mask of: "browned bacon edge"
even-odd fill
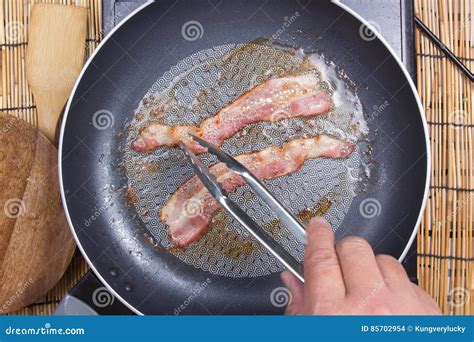
[[[263,121],[278,121],[286,118],[305,117],[323,114],[331,109],[332,105],[330,94],[325,91],[318,90],[318,80],[315,74],[304,74],[269,80],[246,93],[233,102],[227,105],[215,116],[203,121],[199,127],[187,125],[183,126],[171,126],[155,123],[144,128],[140,131],[140,135],[132,144],[132,148],[139,152],[147,152],[161,146],[176,146],[181,139],[196,153],[202,153],[206,150],[190,139],[188,133],[191,132],[218,146],[225,140],[231,137],[247,125]]]
[[[276,147],[270,147],[263,150],[238,156],[235,158],[247,167],[260,179],[271,179],[289,174],[298,171],[303,165],[306,160],[321,157],[344,159],[348,157],[354,149],[354,145],[325,135],[321,135],[313,138],[296,139],[285,144],[280,148]],[[160,213],[161,220],[169,226],[169,238],[179,248],[185,247],[200,238],[207,230],[214,214],[221,207],[205,188],[197,177],[193,176],[180,186],[163,207]],[[221,163],[217,163],[210,168],[210,172],[216,176],[226,191],[231,192],[240,186],[244,184],[244,180]]]

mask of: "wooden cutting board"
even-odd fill
[[[57,163],[57,149],[37,129],[24,121],[8,114],[0,114],[0,275],[0,314],[11,312],[34,302],[44,295],[58,282],[71,260],[75,247],[62,206],[60,196]]]

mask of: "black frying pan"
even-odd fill
[[[187,56],[210,47],[230,43],[245,43],[260,37],[270,37],[281,28],[284,17],[299,11],[300,17],[278,38],[284,43],[324,53],[326,57],[336,62],[356,83],[364,110],[369,113],[386,101],[390,104],[378,115],[372,115],[370,125],[373,152],[380,174],[372,175],[383,183],[357,195],[337,234],[338,239],[348,235],[358,235],[367,239],[378,253],[386,253],[402,260],[414,238],[426,194],[428,154],[425,127],[421,110],[412,84],[398,61],[381,40],[365,40],[360,35],[361,21],[336,4],[320,1],[310,1],[304,4],[297,1],[234,0],[221,3],[216,10],[208,1],[176,1],[160,0],[143,8],[130,18],[103,42],[84,70],[67,108],[62,128],[59,154],[64,205],[78,245],[96,274],[119,299],[139,314],[172,314],[177,307],[186,302],[185,314],[268,314],[281,313],[283,309],[270,304],[270,292],[281,285],[278,273],[254,278],[234,278],[217,276],[182,263],[167,251],[153,246],[123,189],[128,182],[121,166],[122,158],[119,148],[125,139],[124,126],[133,114],[143,96],[158,77]],[[204,31],[202,38],[191,41],[184,40],[181,31],[183,24],[191,20],[203,23]],[[113,113],[114,124],[104,130],[97,130],[92,123],[94,114],[103,109]],[[376,198],[380,205],[377,215],[360,215],[359,206],[366,198]],[[213,287],[199,294],[198,300],[188,300],[193,290],[209,278]],[[102,209],[105,194],[113,205]]]

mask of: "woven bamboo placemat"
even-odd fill
[[[37,113],[33,97],[26,80],[25,65],[25,60],[27,44],[28,20],[28,14],[33,3],[43,2],[70,5],[84,6],[88,8],[88,31],[86,49],[86,55],[89,56],[97,46],[102,37],[102,0],[2,0],[0,7],[0,46],[1,50],[0,71],[1,76],[0,87],[0,112],[8,112],[21,118],[36,126],[37,122]],[[25,308],[15,313],[21,315],[47,315],[51,314],[68,289],[72,287],[88,270],[88,266],[80,254],[76,251],[70,266],[61,280],[47,295],[36,303]]]
[[[473,136],[474,132],[473,85],[429,40],[420,33],[416,31],[417,77],[418,89],[426,110],[432,149],[432,175],[430,196],[418,236],[418,276],[421,284],[437,301],[445,314],[474,314],[473,234],[474,178]],[[27,44],[28,12],[33,2],[45,2],[84,6],[89,10],[88,38],[86,55],[90,55],[102,37],[101,0],[4,0],[0,10],[0,38],[1,56],[0,111],[12,113],[35,125],[37,121],[34,100],[26,82],[24,63]],[[416,13],[472,71],[474,60],[474,49],[472,17],[473,0],[415,0]],[[15,313],[22,315],[50,315],[67,290],[71,288],[89,268],[77,252],[70,266],[61,280],[47,295],[36,303]]]
[[[473,210],[474,206],[474,117],[473,102],[474,86],[466,76],[426,37],[417,30],[416,35],[417,82],[429,127],[432,153],[432,165],[430,195],[423,221],[418,234],[418,274],[421,285],[436,299],[445,314],[474,314]],[[415,13],[467,67],[473,70],[474,60],[474,27],[472,21],[472,15],[474,4],[473,0],[415,0]]]

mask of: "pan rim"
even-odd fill
[[[371,24],[352,9],[338,0],[331,0],[331,2],[346,11],[363,24],[370,28],[371,30],[387,49],[396,61],[404,74],[415,98],[418,108],[424,131],[426,154],[426,173],[423,199],[419,210],[418,217],[409,240],[408,241],[401,255],[399,256],[398,261],[402,262],[405,258],[416,237],[426,206],[429,193],[429,189],[431,170],[431,152],[429,140],[429,132],[424,109],[416,87],[408,71],[399,57],[393,49],[383,37]]]
[[[84,65],[77,79],[69,97],[66,105],[60,129],[58,152],[58,171],[61,199],[68,224],[78,248],[91,269],[108,291],[129,309],[137,315],[144,315],[141,311],[137,309],[117,293],[101,275],[88,256],[83,247],[76,232],[68,210],[63,181],[62,164],[63,144],[64,136],[67,120],[74,96],[81,81],[85,73],[95,57],[106,43],[113,37],[114,33],[129,21],[133,17],[150,5],[156,2],[155,0],[149,0],[128,15],[116,26],[109,33],[96,48]],[[429,191],[429,187],[431,164],[431,152],[429,142],[428,128],[422,104],[413,81],[407,70],[399,57],[388,43],[370,24],[370,23],[350,8],[336,0],[331,0],[332,3],[338,6],[351,15],[360,22],[370,28],[377,38],[387,49],[398,64],[405,76],[415,98],[424,130],[425,137],[426,157],[427,162],[424,195],[417,220],[411,236],[398,260],[401,262],[406,256],[417,234],[418,230],[427,201]]]
[[[58,149],[58,168],[60,191],[62,202],[68,224],[78,248],[91,269],[100,281],[114,297],[120,300],[120,302],[137,315],[144,316],[144,314],[129,303],[115,291],[101,275],[85,251],[75,230],[74,225],[71,219],[68,208],[64,188],[62,166],[62,155],[64,135],[67,119],[72,103],[72,101],[79,85],[87,69],[95,57],[108,40],[113,37],[114,33],[130,20],[133,17],[147,7],[155,2],[155,0],[151,0],[140,6],[123,19],[118,25],[116,25],[97,47],[88,59],[84,65],[69,97],[66,105],[60,130]]]

